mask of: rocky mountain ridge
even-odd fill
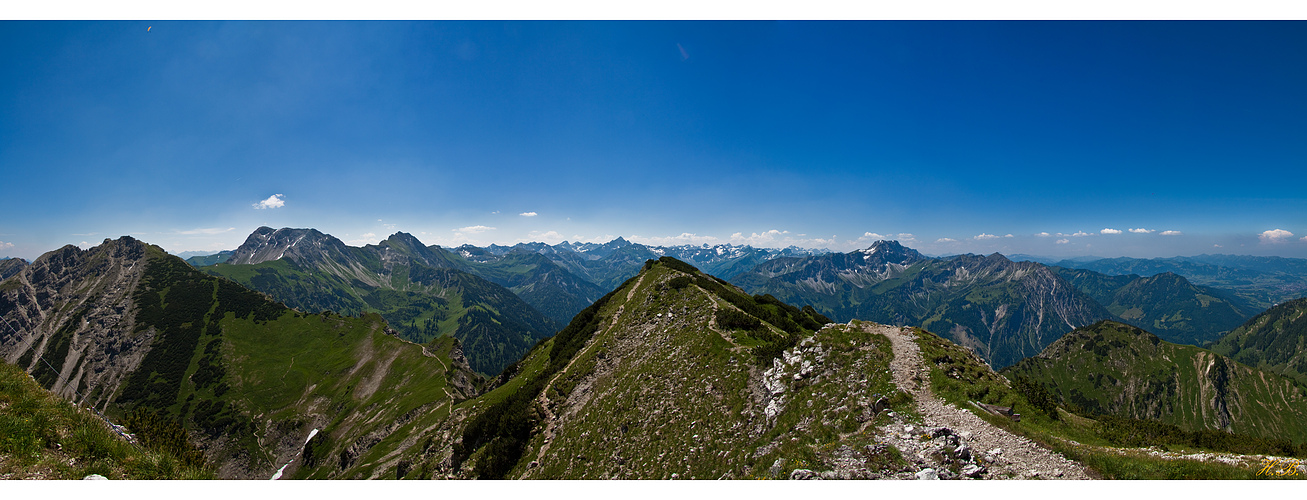
[[[204,275],[159,248],[125,236],[84,251],[70,245],[46,254],[0,286],[0,318],[8,325],[0,334],[0,357],[27,371],[45,388],[68,400],[93,407],[118,421],[177,422],[222,478],[266,479],[279,470],[289,473],[323,462],[327,456],[345,459],[339,470],[374,466],[367,452],[419,413],[448,412],[455,402],[475,396],[476,379],[453,338],[425,347],[395,338],[379,315],[349,318],[333,314],[309,315],[298,313],[227,280]],[[132,431],[146,437],[160,428],[146,424]]]

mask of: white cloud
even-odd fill
[[[12,243],[0,241],[0,249],[7,249],[15,247]]]
[[[1056,244],[1065,244],[1069,243],[1069,239],[1067,239],[1063,238],[1056,241]]]
[[[946,238],[940,238],[936,240],[936,243],[949,243],[956,242],[957,240],[950,238],[944,237]]]
[[[1121,230],[1108,228],[1105,228],[1100,231],[1103,234],[1121,234],[1122,232]]]
[[[1304,236],[1304,237],[1300,239],[1300,241],[1307,242],[1307,236]]]
[[[863,240],[885,240],[892,239],[892,236],[888,235],[882,235],[877,233],[869,232],[865,232],[863,236],[858,239]]]
[[[284,206],[285,202],[283,198],[284,194],[275,194],[266,199],[253,204],[254,209],[260,209],[279,208]]]
[[[1014,236],[1014,235],[1010,233],[1003,236],[1006,238],[1013,238]]]
[[[1171,236],[1180,235],[1184,234],[1180,231],[1172,230],[1166,230],[1168,231],[1163,231],[1158,234],[1162,235]]]
[[[497,214],[498,214],[501,212],[498,210],[491,212],[492,215]]]
[[[462,233],[470,233],[475,234],[491,230],[495,230],[498,228],[481,225],[477,225],[475,226],[471,226],[455,229],[454,231]]]
[[[982,233],[974,237],[975,240],[983,240],[996,239],[1000,238],[999,236],[985,233]]]
[[[519,214],[520,216],[529,217],[534,217],[538,215],[537,212],[531,211],[533,212],[524,212]]]
[[[217,228],[200,228],[184,231],[180,231],[179,234],[188,235],[194,235],[198,234],[211,235],[225,233],[234,230],[234,227],[230,227],[225,229]]]
[[[903,242],[916,241],[915,235],[911,233],[898,233],[898,239]]]
[[[1273,244],[1286,242],[1294,236],[1291,232],[1279,228],[1272,230],[1268,230],[1260,233],[1259,238],[1262,243],[1269,243]]]
[[[1216,248],[1222,248],[1222,245],[1218,244],[1214,244],[1213,247]]]
[[[1042,237],[1050,237],[1051,235],[1050,233],[1046,232],[1042,232],[1035,234],[1035,236]]]
[[[1132,228],[1128,231],[1132,233],[1137,233],[1146,234],[1154,232],[1156,230],[1151,229],[1139,228]]]
[[[1076,237],[1080,237],[1093,235],[1091,233],[1087,233],[1082,231],[1077,231],[1077,232],[1071,235],[1071,236]]]

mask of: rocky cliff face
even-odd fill
[[[0,357],[27,370],[43,386],[72,401],[91,404],[115,420],[144,412],[181,425],[222,478],[267,479],[280,469],[288,476],[322,469],[343,473],[376,467],[389,458],[376,446],[398,432],[407,437],[406,423],[429,412],[448,412],[455,402],[474,397],[478,376],[470,370],[458,342],[449,337],[424,347],[392,337],[380,316],[344,317],[334,314],[300,314],[225,279],[205,275],[160,249],[125,236],[85,251],[68,246],[44,255],[0,287]],[[141,436],[157,429],[148,426],[130,429]]]
[[[29,264],[24,259],[18,258],[8,258],[6,259],[0,259],[0,282],[16,274]]]
[[[0,330],[0,357],[29,371],[51,391],[70,400],[103,408],[126,375],[136,369],[150,348],[153,332],[134,332],[135,310],[132,296],[144,270],[145,244],[129,236],[107,241],[88,251],[70,245],[45,254],[0,286],[0,315],[8,325]]]

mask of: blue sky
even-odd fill
[[[1153,257],[1221,253],[1307,257],[1307,25],[1292,22],[120,22],[0,22],[0,212],[0,254],[31,258],[65,244],[91,245],[126,233],[173,251],[234,249],[258,225],[319,228],[357,246],[403,230],[430,244],[602,241],[618,236],[653,244],[743,243],[852,250],[884,236],[935,255],[964,252]]]

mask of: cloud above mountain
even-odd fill
[[[263,209],[280,208],[285,205],[284,194],[275,194],[266,199],[253,204],[254,209]]]

